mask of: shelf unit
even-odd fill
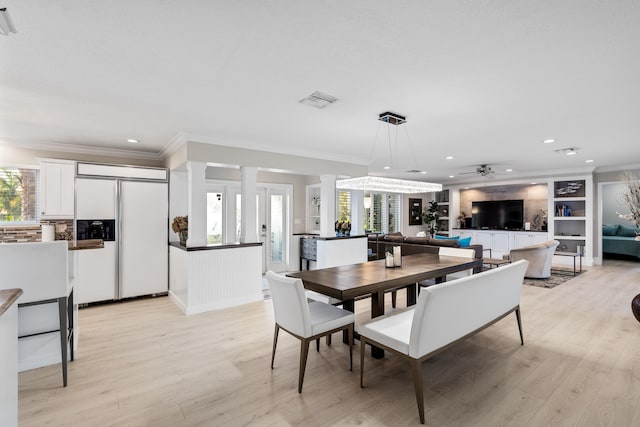
[[[437,233],[441,235],[449,235],[450,225],[450,207],[449,190],[447,189],[442,190],[442,191],[435,193],[435,200],[438,204],[439,216],[438,224],[437,225],[438,229]]]
[[[558,251],[583,253],[585,257],[591,257],[592,210],[590,206],[592,184],[590,179],[581,177],[576,179],[566,179],[553,181],[553,192],[549,209],[553,219],[553,238],[559,241]]]
[[[319,233],[321,221],[320,212],[320,184],[313,184],[311,185],[307,185],[306,190],[306,232],[311,233]]]

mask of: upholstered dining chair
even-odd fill
[[[274,310],[275,325],[271,363],[271,368],[273,369],[279,331],[281,328],[301,341],[298,384],[298,392],[301,394],[303,383],[309,346],[310,342],[343,330],[348,330],[349,352],[349,369],[352,370],[352,352],[354,321],[355,317],[353,313],[326,303],[315,301],[308,301],[301,279],[291,278],[268,271],[266,275],[270,287]]]

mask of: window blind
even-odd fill
[[[39,205],[39,169],[11,168],[0,168],[0,223],[16,224],[31,224],[38,223],[40,210]]]

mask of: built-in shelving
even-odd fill
[[[321,221],[320,210],[321,201],[320,196],[320,184],[313,184],[306,187],[306,231],[309,233],[319,233]]]
[[[572,252],[591,253],[590,235],[591,231],[591,218],[590,205],[588,201],[591,193],[591,180],[581,178],[577,179],[566,179],[553,182],[553,192],[550,207],[550,213],[553,220],[553,238],[561,242],[557,250]]]
[[[450,223],[450,210],[449,191],[450,190],[446,189],[436,193],[435,200],[438,205],[438,210],[439,218],[437,226],[438,230],[438,234],[443,235],[449,235]]]

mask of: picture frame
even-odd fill
[[[422,216],[422,199],[413,198],[409,198],[409,225],[423,225]]]

